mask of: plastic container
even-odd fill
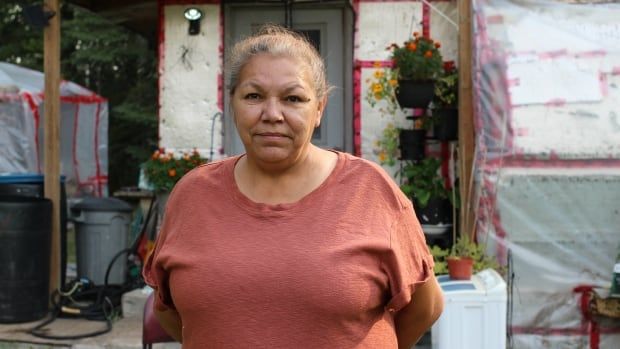
[[[100,198],[88,197],[75,202],[71,208],[71,217],[76,227],[76,248],[77,270],[78,277],[86,277],[98,285],[104,285],[106,271],[116,254],[128,247],[129,228],[131,217],[132,207],[124,201],[114,198]],[[107,284],[124,284],[126,277],[126,259],[121,256],[114,261],[107,280]]]
[[[52,202],[46,199],[22,196],[0,196],[0,323],[15,323],[33,321],[43,318],[48,313],[51,243]]]
[[[438,280],[443,291],[445,303],[443,313],[431,329],[432,349],[491,349],[506,348],[506,320],[507,298],[506,283],[498,273],[491,269],[486,269],[472,276],[471,280],[452,280],[446,275],[439,276]]]
[[[38,198],[44,198],[44,176],[36,173],[4,173],[0,175],[0,196],[22,196]],[[61,259],[61,284],[64,285],[66,280],[67,258],[67,218],[68,214],[67,207],[67,201],[65,185],[65,177],[61,175],[60,199],[61,243],[60,247]]]

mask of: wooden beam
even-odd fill
[[[459,30],[458,43],[459,75],[459,175],[461,200],[460,217],[460,230],[461,234],[467,234],[473,238],[475,231],[474,213],[473,200],[473,190],[472,171],[474,151],[473,97],[472,82],[472,26],[471,17],[472,13],[471,0],[458,0]]]
[[[44,189],[45,197],[51,200],[53,205],[52,218],[51,253],[50,266],[50,294],[60,286],[60,269],[61,265],[60,248],[60,164],[60,120],[60,11],[59,0],[45,0],[45,10],[55,13],[44,30],[44,74],[45,78],[44,101]]]

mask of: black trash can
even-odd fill
[[[44,176],[36,173],[9,173],[0,175],[0,197],[5,196],[22,196],[40,198],[44,198]],[[66,281],[67,257],[67,202],[65,184],[65,177],[61,176],[60,190],[61,196],[60,200],[61,242],[60,248],[61,250],[61,264],[60,268],[61,274],[61,285],[65,285]]]
[[[52,203],[49,199],[23,196],[0,196],[0,323],[18,323],[38,320],[46,316],[48,311],[49,295],[52,212]]]

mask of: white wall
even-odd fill
[[[196,148],[205,156],[209,156],[211,143],[212,121],[215,114],[221,111],[218,106],[218,79],[222,69],[220,57],[220,5],[216,4],[206,5],[193,5],[203,12],[200,35],[188,35],[188,22],[183,15],[186,5],[170,5],[164,7],[164,29],[163,60],[160,64],[160,95],[159,124],[160,146],[175,151],[189,150]],[[213,152],[217,158],[222,145],[221,132],[221,116],[215,123]]]

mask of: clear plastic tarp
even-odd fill
[[[593,323],[582,313],[580,289],[592,287],[604,293],[610,286],[620,240],[620,6],[615,4],[490,0],[474,0],[472,21],[474,28],[474,83],[476,142],[474,170],[478,241],[484,242],[512,272],[509,317],[509,344],[515,348],[620,348],[620,323],[597,318]]]
[[[108,105],[106,99],[72,82],[63,81],[60,86],[61,102],[60,128],[61,174],[65,176],[65,186],[69,196],[84,195],[107,196],[108,152]],[[0,62],[0,173],[42,173],[43,163],[43,122],[44,74],[40,72],[7,63]]]

